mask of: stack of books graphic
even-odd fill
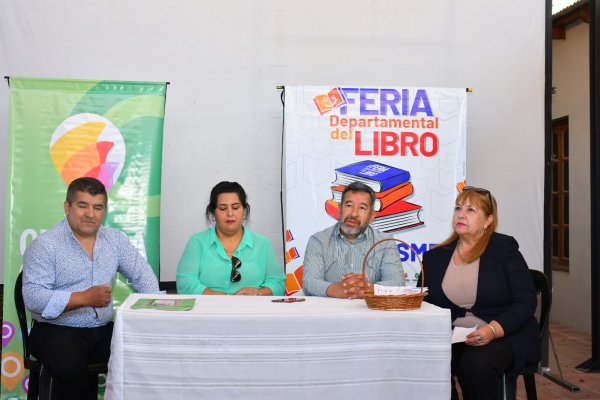
[[[362,182],[374,190],[376,197],[374,206],[375,218],[371,225],[378,230],[385,232],[391,232],[415,227],[424,224],[420,217],[421,206],[402,200],[414,192],[414,187],[410,181],[410,172],[395,167],[368,160],[366,160],[335,169],[336,178],[331,187],[333,198],[325,202],[325,211],[334,218],[338,219],[342,193],[346,186],[353,182]]]

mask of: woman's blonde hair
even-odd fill
[[[498,224],[498,213],[496,200],[489,190],[481,188],[466,186],[463,190],[457,197],[455,203],[457,205],[461,205],[466,202],[470,202],[481,208],[487,219],[490,215],[494,218],[484,231],[483,235],[468,253],[463,255],[465,263],[471,263],[482,255],[486,248],[493,232],[495,231]],[[451,235],[444,241],[434,247],[439,247],[446,246],[458,240],[459,236],[454,230]]]

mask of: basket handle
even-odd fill
[[[420,289],[421,287],[420,293],[423,293],[424,275],[424,271],[423,264],[420,258],[418,253],[406,242],[402,240],[394,238],[385,238],[374,243],[367,252],[363,260],[362,273],[365,284],[365,288],[367,283],[366,270],[366,266],[368,257],[373,250],[380,244],[387,241],[394,241],[405,244],[415,255],[420,265],[421,273],[421,284]]]

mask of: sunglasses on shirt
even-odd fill
[[[242,264],[240,259],[232,255],[231,259],[232,265],[231,278],[231,282],[239,282],[241,279],[241,273],[239,272],[239,268],[241,268]]]

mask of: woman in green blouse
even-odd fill
[[[244,224],[248,217],[250,209],[244,189],[236,182],[223,181],[217,184],[211,191],[209,204],[206,209],[207,220],[215,222],[210,228],[192,235],[187,244],[179,263],[176,276],[177,290],[180,294],[241,295],[284,295],[285,275],[268,238],[250,231]]]

